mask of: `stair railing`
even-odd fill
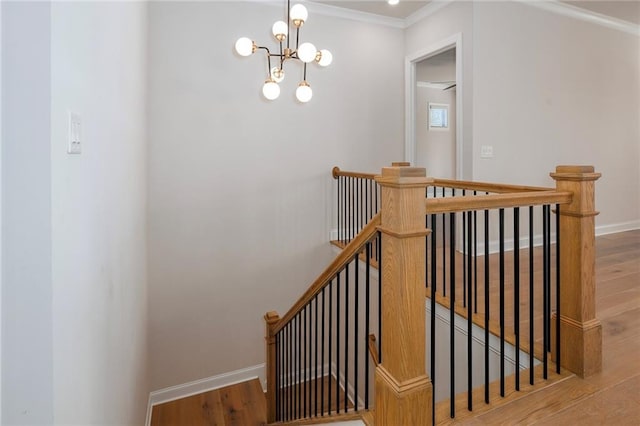
[[[499,379],[499,396],[506,397],[506,376],[514,376],[512,391],[521,391],[521,369],[528,368],[529,384],[534,386],[534,370],[535,356],[542,360],[542,378],[548,379],[550,354],[553,346],[556,359],[561,352],[559,324],[555,324],[556,342],[552,345],[552,302],[558,311],[557,296],[560,286],[557,250],[560,244],[560,232],[554,231],[551,221],[551,205],[555,206],[556,212],[571,201],[572,193],[556,191],[552,188],[508,187],[501,185],[435,181],[431,196],[425,200],[427,227],[432,231],[425,241],[427,253],[426,274],[427,294],[430,300],[430,369],[434,386],[434,399],[448,393],[448,416],[456,418],[456,395],[461,391],[466,392],[466,409],[472,412],[474,405],[474,389],[484,383],[484,403],[490,404],[490,383]],[[436,301],[448,309],[448,341],[436,340]],[[499,367],[492,366],[493,351],[497,352]],[[437,197],[449,188],[450,196]],[[448,367],[448,377],[443,381],[443,371]],[[480,352],[480,362],[473,356],[476,351]],[[444,393],[440,388],[441,380],[446,389]],[[560,365],[556,364],[556,373],[560,374]],[[462,329],[462,336],[457,336],[457,329]],[[521,351],[528,360],[521,360]],[[534,230],[543,233],[534,236]],[[498,341],[492,344],[493,335]]]
[[[505,394],[504,349],[506,341],[515,347],[515,366],[519,365],[520,349],[542,359],[543,377],[547,377],[549,357],[556,362],[556,373],[562,367],[583,377],[593,374],[601,369],[601,325],[595,316],[594,247],[594,184],[600,175],[590,166],[559,166],[551,175],[557,182],[555,189],[432,179],[426,179],[424,169],[395,164],[374,178],[380,189],[378,201],[381,211],[356,235],[338,233],[340,242],[347,247],[288,313],[280,320],[275,312],[267,314],[267,391],[269,422],[326,415],[337,407],[323,407],[326,392],[318,378],[335,377],[333,399],[342,391],[347,396],[339,402],[342,413],[370,408],[369,397],[375,397],[375,424],[399,424],[426,425],[435,422],[435,396],[431,382],[437,374],[434,364],[435,324],[434,312],[443,306],[448,309],[450,324],[465,319],[467,331],[467,409],[472,409],[473,365],[470,350],[474,324],[483,330],[486,343],[492,335],[499,336],[501,358],[500,393]],[[337,318],[343,318],[343,325],[352,318],[353,310],[335,307],[328,317],[327,290],[342,276],[342,284],[336,284],[336,300],[342,292],[345,303],[351,293],[346,284],[349,268],[361,258],[366,260],[365,270],[369,272],[372,246],[380,251],[378,276],[383,277],[377,291],[378,358],[375,367],[369,363],[359,378],[369,377],[369,368],[375,368],[375,392],[349,389],[354,365],[372,344],[370,325],[356,335],[357,343],[337,347],[349,335],[346,330],[341,338]],[[452,383],[447,410],[451,417],[455,416],[455,371],[451,368]],[[528,335],[529,341],[521,341],[522,321],[528,314],[530,327],[537,321],[542,321]],[[513,302],[513,324],[506,322],[504,305],[510,297]],[[430,305],[430,334],[425,329],[425,286]],[[491,314],[491,296],[497,288],[498,319]],[[452,333],[449,337],[451,366],[458,351]],[[430,349],[430,378],[425,370],[427,335]],[[334,356],[345,366],[337,369],[323,357]],[[531,307],[519,313],[520,302],[528,296]],[[488,370],[484,369],[485,402],[488,401]],[[534,316],[534,306],[542,306],[540,320]],[[356,202],[347,208],[348,212],[360,212]],[[360,403],[354,392],[367,397],[367,404]],[[349,350],[357,346],[359,355],[349,355]],[[326,341],[324,331],[338,337]],[[315,362],[303,357],[308,353],[316,356]],[[318,335],[321,342],[329,342],[318,351]],[[534,359],[529,359],[530,383]],[[539,263],[543,263],[541,272],[533,273]],[[534,330],[543,333],[537,343]],[[520,385],[520,374],[516,374],[516,390]],[[333,174],[350,175],[335,168]],[[320,325],[322,332],[314,331],[313,324]],[[371,289],[368,273],[366,289]],[[316,403],[322,406],[316,413]]]
[[[289,422],[301,419],[339,415],[343,417],[369,409],[372,392],[373,361],[368,353],[371,333],[380,333],[381,278],[370,266],[373,250],[380,251],[381,240],[377,228],[380,223],[380,215],[374,215],[366,226],[351,240],[337,257],[287,313],[281,319],[274,311],[265,314],[267,347],[267,402],[268,422]]]

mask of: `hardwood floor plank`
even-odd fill
[[[640,376],[636,376],[603,391],[597,392],[588,398],[568,409],[564,410],[537,423],[543,425],[579,424],[583,426],[600,425],[624,425],[638,424],[637,421],[640,417]]]

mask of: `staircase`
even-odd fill
[[[311,424],[362,419],[369,424],[394,425],[421,425],[469,420],[508,406],[578,376],[587,377],[601,370],[601,325],[595,317],[593,187],[599,175],[590,167],[560,165],[552,176],[557,182],[556,189],[433,179],[426,179],[423,170],[398,162],[377,176],[332,170],[337,181],[338,231],[334,243],[343,250],[283,318],[273,311],[265,315],[267,350],[267,421],[271,424]],[[436,310],[445,311],[440,316],[455,325],[444,332],[436,324]],[[515,365],[522,366],[518,374],[509,374],[507,358],[511,347]],[[343,392],[348,396],[344,401],[331,402]],[[461,342],[455,329],[467,330]],[[325,377],[336,383],[325,387]],[[425,302],[430,308],[426,323]],[[441,379],[443,368],[449,381]]]

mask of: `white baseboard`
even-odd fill
[[[616,233],[629,231],[633,230],[640,229],[640,220],[634,220],[636,221],[631,221],[614,224],[596,226],[595,231],[595,235],[598,236]]]
[[[266,383],[265,363],[253,366],[186,383],[150,392],[147,411],[146,425],[150,426],[152,407],[156,405],[220,388],[258,378],[264,391]]]

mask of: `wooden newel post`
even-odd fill
[[[557,166],[556,172],[549,175],[556,181],[557,191],[569,191],[573,193],[573,198],[571,203],[560,208],[560,326],[561,346],[560,365],[582,377],[588,377],[602,370],[602,325],[596,317],[595,306],[595,217],[598,213],[595,209],[595,182],[602,174],[594,172],[594,166]],[[558,321],[555,313],[552,322]]]
[[[276,421],[276,343],[276,339],[274,331],[274,327],[281,317],[274,311],[266,313],[264,317],[266,324],[266,331],[265,335],[266,345],[266,378],[267,388],[266,392],[267,410],[267,422],[272,423]]]
[[[382,190],[381,203],[382,262],[382,326],[381,339],[382,351],[381,364],[376,368],[375,393],[375,425],[413,426],[430,425],[432,420],[432,384],[426,373],[425,356],[426,347],[425,326],[426,315],[424,294],[425,276],[425,237],[429,232],[425,227],[425,189],[432,180],[428,179],[424,168],[409,167],[402,165],[383,168],[381,176],[375,177]]]

